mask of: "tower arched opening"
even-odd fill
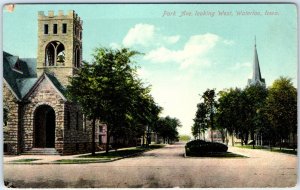
[[[63,44],[61,42],[57,41],[51,41],[46,47],[45,54],[45,66],[57,66],[64,65],[65,59],[65,48]]]

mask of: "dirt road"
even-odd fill
[[[193,187],[197,188],[212,187],[291,187],[296,185],[297,179],[297,156],[260,150],[244,149],[230,147],[228,151],[232,152],[242,154],[250,158],[183,158],[184,148],[184,143],[178,143],[174,145],[169,145],[163,148],[147,152],[137,157],[123,159],[114,162],[89,164],[41,165],[20,165],[4,164],[4,179],[10,181],[17,187],[116,187],[177,187],[186,188]]]

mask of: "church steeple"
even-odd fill
[[[48,15],[41,11],[38,14],[38,42],[37,65],[37,72],[39,77],[45,71],[53,74],[65,87],[68,83],[68,76],[74,76],[77,72],[81,65],[82,59],[82,21],[78,15],[76,14],[74,10],[71,10],[66,13],[60,11],[56,14],[52,11],[48,11]]]
[[[255,36],[254,49],[254,55],[253,66],[253,70],[252,79],[248,79],[248,85],[255,85],[260,84],[258,85],[266,86],[265,83],[265,79],[262,78],[261,75],[260,67],[259,62],[257,50],[256,43],[256,38]]]

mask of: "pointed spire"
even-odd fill
[[[254,85],[258,84],[266,86],[265,85],[265,80],[261,77],[261,73],[260,68],[258,56],[256,44],[256,37],[255,35],[254,42],[254,53],[253,68],[253,72],[252,79],[249,79],[248,81],[248,85]]]
[[[252,79],[256,81],[259,80],[261,80],[261,76],[259,62],[257,50],[256,43],[256,39],[255,39],[254,54],[253,70],[253,74]]]

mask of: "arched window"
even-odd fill
[[[4,126],[7,126],[8,119],[9,109],[5,106],[3,106],[3,120]]]
[[[78,47],[76,47],[75,54],[75,65],[73,65],[77,68],[79,68],[81,64],[80,62],[81,62],[80,48]]]
[[[65,48],[63,44],[61,42],[57,41],[52,41],[46,46],[45,55],[45,66],[55,66],[64,65],[65,59]]]

